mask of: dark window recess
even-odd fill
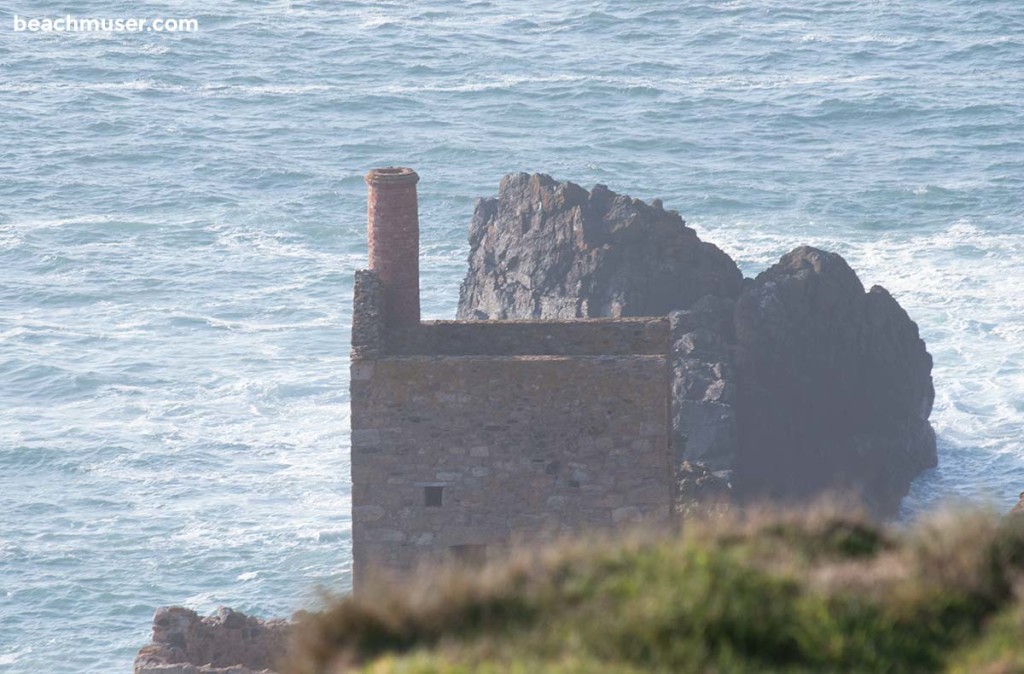
[[[450,548],[451,553],[454,559],[464,564],[475,565],[483,564],[487,559],[487,546],[478,544],[467,544],[465,545],[457,545]]]
[[[443,486],[428,486],[424,488],[424,502],[426,507],[441,507],[443,503]]]

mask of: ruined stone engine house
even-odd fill
[[[494,557],[511,539],[545,537],[639,521],[668,521],[673,510],[675,457],[672,446],[672,322],[681,316],[651,318],[481,321],[420,321],[416,173],[407,168],[386,168],[368,173],[369,269],[356,272],[352,337],[351,394],[354,576],[357,588],[373,572],[406,572],[421,562],[451,556],[473,560]]]

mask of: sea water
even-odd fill
[[[376,166],[407,165],[420,172],[423,310],[426,318],[453,318],[468,249],[466,233],[476,197],[493,194],[505,172],[536,171],[665,203],[754,275],[799,243],[817,245],[844,254],[866,285],[884,284],[916,320],[934,358],[940,465],[915,483],[905,517],[949,498],[991,499],[1008,508],[1024,485],[1024,8],[1020,0],[881,0],[409,1],[262,0],[258,2],[75,2],[80,17],[172,17],[198,20],[197,33],[44,34],[12,31],[11,15],[60,18],[69,6],[49,0],[8,0],[0,19],[0,672],[127,672],[158,605],[182,604],[206,613],[221,604],[267,617],[316,604],[319,586],[343,592],[351,582],[347,382],[352,274],[366,263],[364,172]]]

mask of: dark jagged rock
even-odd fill
[[[829,489],[848,490],[860,495],[870,507],[883,514],[893,514],[915,475],[936,463],[935,435],[928,421],[934,397],[931,375],[932,361],[914,323],[887,291],[875,285],[867,294],[856,274],[839,255],[801,246],[785,256],[746,288],[736,304],[737,365],[739,389],[740,439],[737,461],[737,487],[744,495],[786,500],[804,498]]]
[[[723,514],[729,510],[733,497],[732,472],[727,470],[712,471],[702,464],[683,461],[676,470],[676,513],[684,518],[700,515]]]
[[[286,654],[292,624],[284,620],[263,621],[226,608],[220,608],[215,615],[203,618],[191,610],[180,607],[163,607],[154,614],[152,643],[140,650],[134,665],[134,674],[275,674],[270,668]]]
[[[709,296],[696,303],[690,310],[672,312],[670,316],[672,346],[673,398],[673,443],[676,463],[685,462],[699,463],[711,471],[734,469],[737,439],[736,399],[736,378],[732,353],[734,304],[732,300]]]
[[[559,182],[546,175],[510,174],[502,180],[497,197],[478,200],[470,228],[469,269],[460,294],[458,319],[500,319],[614,317],[667,315],[671,310],[686,309],[708,294],[735,299],[742,285],[742,276],[735,263],[716,246],[701,241],[675,211],[665,211],[657,200],[650,204],[615,193],[600,184],[589,192],[572,182]]]

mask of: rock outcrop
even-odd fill
[[[932,361],[914,323],[887,291],[877,285],[866,293],[856,274],[839,255],[804,246],[791,252],[749,284],[736,303],[735,320],[740,429],[736,468],[736,489],[748,498],[801,499],[829,489],[855,493],[880,514],[893,514],[916,474],[936,463],[936,438],[928,421],[934,397],[931,375]]]
[[[502,179],[497,198],[478,199],[469,232],[471,250],[469,270],[461,289],[458,319],[569,318],[648,316],[665,315],[674,310],[686,309],[708,294],[735,299],[741,288],[742,276],[735,263],[714,245],[701,241],[676,212],[664,210],[658,200],[650,204],[614,193],[599,184],[590,192],[571,182],[559,182],[544,174],[511,174]]]
[[[731,471],[712,471],[702,464],[684,461],[676,468],[676,498],[675,511],[677,515],[685,519],[697,516],[721,515],[730,511],[734,498],[733,487],[730,479]]]
[[[730,478],[735,465],[737,447],[736,384],[733,350],[734,335],[733,326],[734,304],[731,300],[708,295],[689,310],[670,313],[673,402],[673,445],[676,465],[686,462],[700,465],[712,472],[725,471],[724,476]]]
[[[203,618],[190,609],[178,607],[163,607],[154,614],[152,643],[141,649],[134,663],[134,674],[275,674],[271,669],[286,653],[291,627],[290,622],[283,620],[263,621],[223,607],[213,616]]]
[[[893,514],[915,475],[936,463],[935,435],[928,421],[934,396],[930,357],[914,323],[886,290],[876,285],[867,292],[841,256],[806,247],[798,248],[753,280],[744,281],[734,262],[714,245],[701,241],[676,213],[596,186],[592,191],[542,175],[513,174],[503,178],[496,198],[478,200],[470,229],[469,271],[461,289],[459,319],[548,319],[671,315],[672,332],[674,449],[676,464],[718,476],[739,499],[803,500],[831,489],[859,495],[877,514]]]

